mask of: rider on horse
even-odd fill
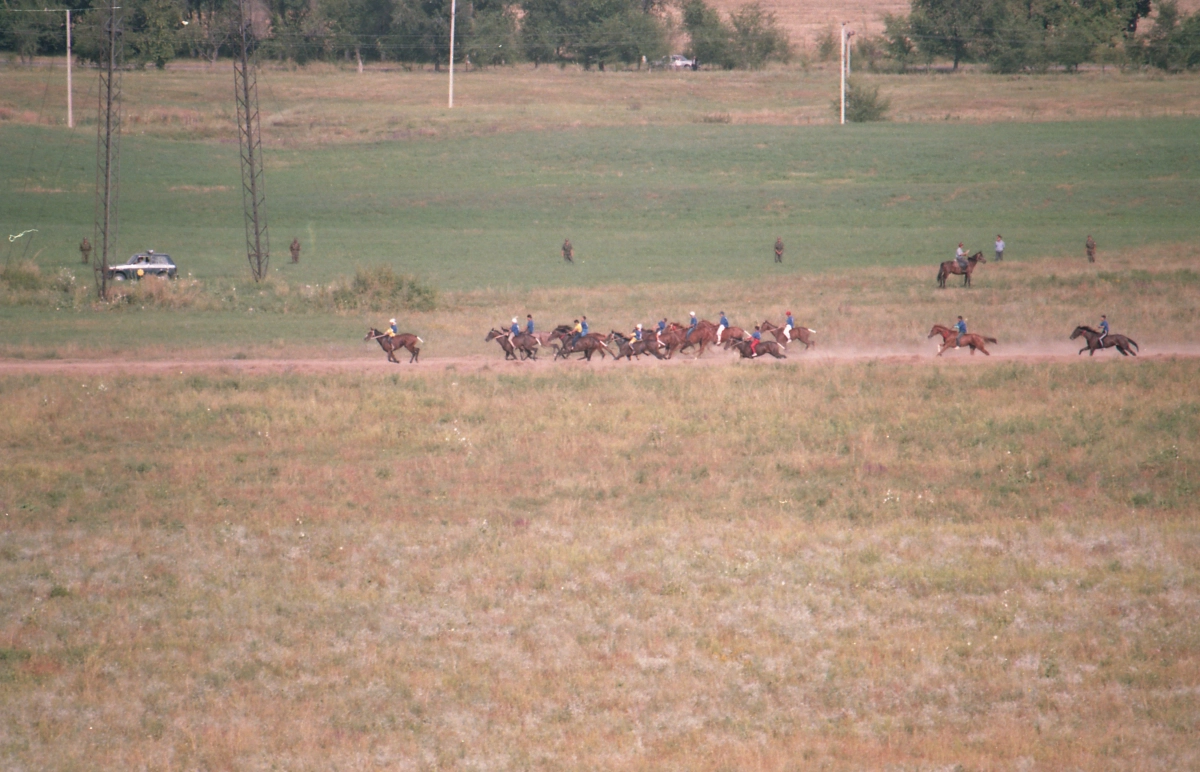
[[[531,314],[527,314],[526,325],[526,333],[532,337],[534,334],[534,322],[533,318]]]
[[[508,338],[510,345],[514,343],[515,339],[520,333],[520,328],[517,317],[513,317],[511,321],[511,325],[509,329]]]
[[[1106,315],[1102,314],[1100,324],[1101,335],[1097,342],[1102,343],[1105,337],[1107,337],[1109,333],[1109,324]]]
[[[963,335],[967,334],[967,326],[962,316],[959,316],[954,328],[957,332],[956,341],[956,349],[959,348],[961,339]]]
[[[395,318],[391,318],[389,322],[389,327],[387,333],[387,337],[391,338],[398,334],[397,322]]]
[[[790,335],[795,326],[795,325],[792,313],[789,309],[786,313],[786,318],[784,328],[785,340],[790,340]]]
[[[575,344],[584,333],[585,329],[578,318],[574,322],[574,326],[572,330],[573,336],[570,341],[569,348],[573,348]]]
[[[716,335],[716,343],[719,345],[721,341],[721,337],[723,330],[729,328],[729,323],[724,311],[721,311]]]
[[[964,244],[960,242],[956,251],[956,261],[960,269],[965,271],[968,265],[967,252],[964,248]]]
[[[685,340],[690,340],[690,336],[695,330],[697,326],[698,322],[696,314],[693,310],[690,314],[690,321],[688,330],[685,336]]]
[[[666,317],[658,322],[656,332],[656,342],[661,346],[661,337],[662,333],[666,331],[667,326],[668,322]]]
[[[757,356],[757,352],[756,350],[757,346],[761,340],[761,331],[759,325],[755,325],[754,331],[751,335],[750,346],[752,356]]]
[[[633,332],[633,340],[640,342],[643,340],[643,325],[639,322]]]

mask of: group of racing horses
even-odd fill
[[[541,348],[552,349],[555,360],[579,353],[589,362],[596,352],[603,358],[610,355],[615,361],[624,358],[631,361],[644,355],[660,359],[671,359],[675,354],[695,348],[697,358],[710,347],[720,346],[737,351],[743,359],[767,355],[783,359],[789,342],[801,343],[806,349],[815,345],[814,330],[799,325],[789,329],[764,321],[759,326],[760,334],[770,335],[775,340],[757,339],[740,327],[730,326],[723,328],[708,320],[697,320],[694,326],[685,326],[675,322],[667,324],[663,330],[638,328],[628,333],[612,330],[607,335],[596,332],[579,335],[571,325],[559,325],[549,332],[537,333],[520,332],[516,334],[493,328],[487,334],[485,342],[496,341],[503,350],[507,359],[537,359]]]

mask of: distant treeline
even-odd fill
[[[1200,68],[1200,14],[1181,15],[1174,0],[1153,3],[1154,21],[1147,31],[1139,31],[1139,22],[1152,14],[1151,0],[1059,0],[1040,4],[1031,0],[912,0],[910,15],[885,15],[885,33],[877,37],[861,37],[856,41],[855,52],[872,70],[902,72],[917,66],[949,61],[955,69],[963,62],[984,63],[994,72],[1044,71],[1053,67],[1074,70],[1086,63],[1127,67],[1153,67],[1169,71]],[[832,30],[820,44],[825,56],[836,56],[837,44]]]
[[[671,52],[670,41],[685,37],[692,42],[688,52],[707,66],[728,68],[758,68],[773,60],[786,61],[791,51],[788,39],[772,14],[753,1],[724,16],[701,0],[684,0],[681,31],[677,14],[666,7],[677,0],[462,0],[457,3],[455,25],[455,60],[485,67],[527,61],[537,64],[575,64],[603,69],[606,64],[650,65]],[[445,65],[449,50],[451,0],[244,0],[260,56],[299,63],[342,60]],[[238,0],[122,0],[126,62],[162,67],[172,58],[183,56],[213,60],[230,54],[240,18]],[[100,6],[99,0],[53,0],[6,0],[0,11],[0,49],[27,60],[39,54],[62,54],[65,50],[65,13],[43,13],[41,9],[75,8],[74,51],[86,58],[96,53],[97,12],[85,10]]]

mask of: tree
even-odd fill
[[[126,42],[130,58],[142,66],[152,63],[159,69],[163,69],[168,61],[174,58],[181,41],[180,32],[185,11],[182,0],[131,0],[126,7]]]
[[[731,44],[732,54],[737,66],[752,69],[761,69],[770,60],[787,61],[790,57],[790,43],[786,33],[779,25],[773,12],[766,11],[757,1],[746,4],[730,15],[730,23],[733,29],[733,34]]]
[[[908,17],[900,15],[885,14],[883,18],[885,27],[884,37],[884,49],[886,53],[897,65],[901,72],[906,71],[914,56],[916,47],[912,39],[912,28]]]
[[[513,61],[520,56],[515,15],[506,7],[480,9],[474,14],[464,47],[465,55],[469,57],[471,62],[481,66],[505,64]]]
[[[978,32],[983,25],[985,0],[912,0],[910,21],[913,33],[923,51],[932,56],[941,55],[951,58],[955,70],[962,61],[973,61],[979,49]]]
[[[689,53],[694,60],[731,70],[736,65],[732,56],[733,28],[722,21],[718,12],[702,0],[689,0],[682,6],[682,22],[691,42]]]

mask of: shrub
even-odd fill
[[[36,291],[43,288],[44,282],[39,267],[31,261],[7,263],[0,271],[0,279],[12,290]]]
[[[847,81],[846,88],[846,119],[851,122],[867,122],[887,120],[887,112],[890,108],[890,101],[880,97],[878,88],[864,85],[852,79]],[[832,105],[835,112],[840,116],[841,105],[840,100],[835,99]]]
[[[334,303],[339,309],[357,309],[377,311],[387,310],[398,306],[409,310],[426,311],[435,310],[437,303],[437,290],[410,276],[396,273],[390,266],[380,265],[367,268],[357,268],[352,279],[335,282],[332,295]]]

